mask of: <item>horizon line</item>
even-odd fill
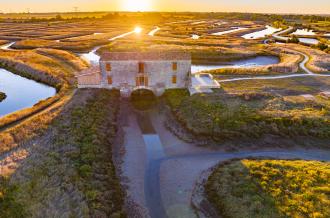
[[[99,10],[101,11],[96,10],[98,11],[58,11],[38,12],[6,12],[0,11],[0,14],[45,14],[66,13],[72,13],[76,14],[81,13],[128,13],[230,13],[251,14],[263,14],[268,15],[266,14],[274,15],[272,14],[283,15],[305,15],[326,16],[330,16],[330,13],[327,14],[323,13],[316,14],[314,13],[305,13],[285,12],[281,12],[277,13],[273,12],[249,12],[229,11],[155,11],[151,10],[143,11],[124,11],[120,10],[110,11],[105,11]]]

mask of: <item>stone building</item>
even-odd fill
[[[191,56],[189,53],[179,52],[110,52],[102,55],[99,64],[100,70],[95,70],[95,69],[83,72],[78,75],[78,88],[112,88],[119,89],[123,95],[130,95],[131,92],[138,89],[147,89],[152,91],[155,95],[160,96],[166,89],[175,88],[186,88],[190,85],[191,79]]]
[[[152,91],[157,96],[162,95],[166,89],[179,88],[188,88],[191,94],[206,92],[212,92],[212,88],[220,88],[219,84],[211,75],[207,74],[191,75],[191,54],[183,52],[110,52],[102,55],[98,67],[93,67],[81,72],[77,75],[78,81],[78,88],[97,88],[120,89],[122,96],[129,96],[134,90],[145,89]]]

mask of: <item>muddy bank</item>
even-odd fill
[[[1,92],[0,93],[0,102],[2,102],[5,98],[6,100],[6,96],[7,97],[5,93]]]
[[[128,99],[121,99],[120,106],[121,109],[118,115],[118,122],[119,126],[114,149],[114,161],[119,179],[120,177],[121,184],[126,194],[125,203],[125,208],[128,217],[148,217],[149,212],[146,206],[144,190],[144,175],[146,163],[146,152],[141,130],[140,129],[133,109]]]

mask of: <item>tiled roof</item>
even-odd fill
[[[139,61],[156,60],[191,60],[191,54],[186,52],[107,52],[109,53],[104,53],[101,57],[101,61],[124,61],[135,60]]]
[[[75,76],[78,77],[85,76],[93,74],[100,73],[100,67],[98,66],[93,66],[91,67],[86,69],[79,72],[77,72]]]

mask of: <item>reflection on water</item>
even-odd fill
[[[303,35],[310,36],[315,35],[315,31],[314,33],[313,30],[305,29],[298,29],[294,32],[290,34],[295,35],[300,35],[305,36]]]
[[[281,28],[278,29],[267,25],[266,28],[266,29],[243,35],[242,37],[246,39],[257,39],[267,37],[265,36],[270,35],[281,30]]]
[[[150,112],[140,111],[135,111],[138,124],[142,133],[143,138],[146,148],[146,154],[147,162],[146,160],[145,183],[145,197],[146,203],[149,209],[150,216],[160,218],[166,217],[166,213],[163,207],[160,191],[160,179],[159,175],[160,165],[160,161],[165,155],[162,142],[154,127],[150,118]]]
[[[14,50],[10,48],[14,43],[15,45],[15,42],[10,42],[12,43],[8,43],[0,46],[0,49],[3,50]]]
[[[224,31],[213,33],[211,35],[219,36],[224,35],[230,33],[236,32],[238,31],[247,29],[248,28],[240,27],[231,27],[232,29]]]
[[[242,60],[228,62],[219,64],[210,65],[192,65],[191,71],[193,74],[198,72],[211,70],[227,68],[244,68],[261,66],[275,64],[279,63],[279,58],[274,56],[260,56],[256,57]]]
[[[14,74],[4,69],[0,69],[0,91],[5,93],[8,97],[0,103],[0,117],[19,110],[30,107],[42,100],[46,99],[55,95],[57,90],[49,86],[25,78]]]
[[[100,58],[100,57],[96,52],[98,49],[102,47],[103,46],[97,46],[91,51],[87,53],[80,54],[81,57],[87,61],[92,65],[98,65]],[[125,37],[134,33],[136,32],[134,31],[130,31],[132,32],[125,33],[114,37],[109,39],[109,41],[113,41],[117,39]],[[94,35],[98,35],[103,33],[94,33]]]
[[[81,57],[87,61],[92,65],[97,65],[99,63],[100,57],[97,53],[96,55],[96,51],[101,47],[99,46],[95,48],[90,52],[88,53],[81,54]]]
[[[193,34],[191,38],[194,39],[199,39],[201,37],[199,35],[195,34]]]
[[[302,43],[313,45],[317,45],[319,42],[319,40],[312,38],[299,38],[299,41]]]

